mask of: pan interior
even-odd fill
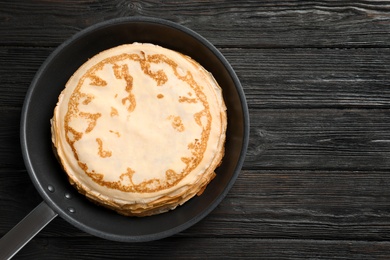
[[[26,166],[32,180],[37,189],[45,201],[63,218],[77,227],[91,234],[111,240],[122,241],[145,241],[158,239],[172,235],[185,229],[196,223],[216,207],[226,194],[233,184],[239,172],[243,162],[249,136],[249,118],[245,98],[239,80],[228,63],[218,50],[202,37],[190,30],[174,23],[163,20],[151,18],[122,18],[104,22],[88,28],[72,37],[53,52],[39,70],[28,91],[23,109],[21,125],[21,143]],[[71,75],[89,58],[103,50],[123,44],[134,42],[146,42],[155,44],[178,51],[190,56],[201,64],[212,73],[222,88],[228,115],[228,127],[226,135],[225,156],[221,165],[216,171],[217,176],[208,186],[203,194],[192,199],[183,205],[169,212],[149,217],[137,218],[124,217],[114,212],[95,205],[77,192],[69,183],[65,174],[56,159],[52,149],[50,127],[50,120],[59,95]]]

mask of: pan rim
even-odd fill
[[[190,227],[198,222],[205,217],[218,206],[225,197],[235,182],[238,176],[244,162],[249,140],[249,112],[242,86],[236,74],[230,64],[217,48],[202,36],[190,29],[174,22],[158,18],[146,17],[124,17],[107,20],[90,26],[78,32],[69,38],[56,48],[47,58],[36,73],[27,91],[24,101],[22,109],[20,128],[20,139],[22,150],[23,159],[28,173],[35,187],[45,202],[62,218],[77,228],[95,236],[115,241],[128,242],[138,242],[155,240],[164,238],[180,232]],[[173,228],[157,233],[142,235],[137,235],[129,236],[114,234],[100,231],[76,220],[66,212],[66,210],[60,207],[44,192],[45,188],[39,180],[35,171],[29,152],[27,140],[27,126],[26,126],[31,99],[38,82],[46,70],[57,56],[74,41],[88,34],[100,29],[125,23],[133,23],[135,22],[148,23],[162,25],[173,28],[191,36],[211,51],[223,65],[234,83],[239,98],[243,116],[243,140],[238,159],[232,176],[223,190],[210,204],[210,206],[206,208],[193,218]]]

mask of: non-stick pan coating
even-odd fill
[[[27,169],[34,184],[46,203],[63,218],[75,226],[91,234],[111,240],[122,241],[144,241],[158,239],[172,235],[185,229],[196,223],[214,209],[224,197],[235,181],[243,163],[249,136],[249,117],[244,94],[237,76],[220,52],[207,41],[189,29],[168,21],[150,18],[120,18],[101,23],[85,29],[68,40],[53,52],[39,70],[28,91],[23,109],[21,124],[21,144]],[[57,99],[65,84],[74,71],[89,58],[101,51],[118,45],[133,42],[149,42],[187,54],[196,60],[212,73],[221,86],[227,107],[228,117],[228,126],[225,156],[222,165],[216,170],[217,176],[209,185],[202,195],[194,198],[176,209],[167,213],[149,217],[139,218],[124,217],[114,212],[95,205],[79,194],[69,183],[54,155],[52,149],[50,129],[50,122]]]

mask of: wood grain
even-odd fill
[[[23,1],[4,1],[0,3],[1,9],[0,45],[45,46],[56,46],[72,35],[80,30],[98,22],[118,17],[129,16],[151,16],[171,20],[186,26],[196,31],[218,46],[244,47],[249,48],[314,47],[354,47],[365,46],[388,47],[390,40],[389,27],[390,17],[389,13],[390,5],[385,1],[244,1],[180,1],[179,5],[177,1],[127,1],[123,0],[107,1],[51,1],[49,5],[44,1],[27,2]]]
[[[142,259],[191,259],[195,258],[208,259],[218,259],[222,258],[229,259],[315,259],[332,259],[336,258],[344,259],[345,256],[350,259],[386,259],[390,252],[390,244],[387,242],[379,242],[363,241],[356,243],[352,243],[348,241],[306,240],[262,239],[244,239],[234,240],[234,246],[225,246],[231,243],[232,239],[227,238],[215,239],[209,238],[200,240],[195,238],[172,238],[156,242],[136,244],[127,244],[111,242],[98,239],[80,238],[76,238],[65,241],[57,239],[37,239],[29,243],[19,254],[17,259],[33,259],[38,255],[43,259],[63,259],[62,253],[66,252],[67,257],[77,259],[127,259],[131,258]],[[333,252],[338,252],[337,257]]]
[[[222,49],[223,53],[235,69],[243,85],[250,108],[270,108],[274,109],[287,108],[303,108],[307,109],[314,108],[388,108],[389,104],[390,49],[363,48],[355,49],[324,49],[291,48],[272,50],[256,49],[252,50]]]
[[[389,169],[390,149],[390,135],[389,114],[387,110],[323,109],[293,109],[281,110],[251,110],[251,133],[246,162],[243,168],[258,169],[293,169],[352,170],[363,170],[372,171]]]
[[[167,19],[189,27],[214,43],[231,64],[239,77],[247,98],[251,121],[249,146],[244,166],[235,184],[221,204],[204,219],[190,228],[170,238],[146,243],[120,243],[97,238],[77,229],[58,216],[16,255],[15,259],[81,259],[176,258],[327,259],[388,259],[390,254],[390,112],[390,1],[250,1],[219,0],[215,1],[135,1],[119,0],[45,1],[0,1],[0,237],[13,227],[42,200],[32,183],[25,168],[19,142],[20,114],[26,92],[37,70],[54,49],[71,36],[90,25],[113,18],[129,16],[147,16]]]

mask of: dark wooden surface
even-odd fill
[[[167,239],[145,243],[118,243],[97,238],[78,230],[60,218],[55,219],[16,255],[15,259],[102,259],[133,258],[245,258],[286,259],[390,259],[390,1],[130,1],[108,0],[60,1],[31,1],[0,1],[0,237],[9,230],[41,201],[26,172],[19,144],[19,120],[24,97],[31,80],[42,63],[55,48],[70,36],[88,26],[111,18],[137,15],[164,18],[189,27],[210,40],[228,59],[241,80],[250,109],[251,133],[248,152],[242,172],[226,198],[210,215],[188,230]]]

